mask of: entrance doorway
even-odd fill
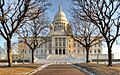
[[[62,52],[60,48],[59,50],[59,54],[62,54]]]
[[[56,54],[58,54],[58,50],[56,48],[55,53]]]
[[[65,49],[63,49],[63,54],[66,54]]]

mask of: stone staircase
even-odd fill
[[[64,60],[75,59],[70,55],[57,55],[51,54],[47,56],[47,59],[51,59],[58,60]]]
[[[65,54],[67,55],[58,55],[50,54],[50,56],[49,54],[47,58],[49,61],[53,61],[55,63],[73,63],[71,62],[75,59],[70,55]]]
[[[47,56],[47,59],[38,59],[37,58],[36,63],[55,63],[53,64],[64,63],[68,64],[71,63],[78,63],[85,62],[85,59],[83,59],[79,58],[81,59],[77,59],[81,56],[68,55],[67,54],[65,55],[59,55],[51,54]],[[77,56],[78,58],[76,58]]]

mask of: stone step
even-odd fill
[[[70,55],[57,55],[51,54],[47,56],[47,59],[57,59],[55,60],[59,59],[64,60],[71,59],[75,59]]]

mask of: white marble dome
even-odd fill
[[[68,21],[63,11],[62,12],[62,8],[63,7],[59,6],[59,9],[54,18],[54,22],[57,21],[61,21],[68,22]]]

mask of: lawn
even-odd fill
[[[34,69],[42,65],[40,64],[15,64],[17,65],[13,65],[12,67],[2,66],[0,66],[0,75],[26,75]]]
[[[85,64],[87,63],[83,63],[79,64],[75,64],[78,66],[80,66],[80,67],[85,69],[95,74],[96,75],[120,75],[120,64],[113,64],[112,67],[108,67],[107,64],[99,64],[91,63]]]

